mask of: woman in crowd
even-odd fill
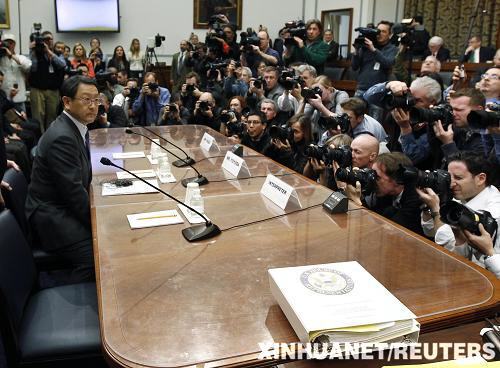
[[[77,69],[78,65],[83,64],[87,66],[89,73],[89,77],[95,77],[95,73],[93,65],[91,60],[86,57],[86,51],[84,47],[81,43],[76,43],[73,48],[73,58],[71,61],[71,65],[72,69]]]
[[[136,78],[140,81],[142,81],[144,70],[144,55],[140,48],[140,42],[136,37],[131,41],[130,50],[127,55],[130,64],[130,68],[129,77]]]
[[[121,46],[117,46],[114,50],[112,58],[110,59],[108,63],[107,68],[114,67],[119,71],[126,71],[128,74],[129,68],[129,62],[125,54],[124,48]]]

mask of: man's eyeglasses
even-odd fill
[[[98,105],[102,105],[103,104],[103,100],[99,98],[95,98],[93,99],[86,97],[75,97],[73,98],[78,99],[82,101],[85,105],[89,105],[90,106],[92,104]]]
[[[263,123],[259,120],[248,120],[247,123],[247,125],[254,125],[261,124]]]
[[[498,80],[500,79],[500,75],[490,74],[485,73],[481,75],[481,79],[483,79],[487,78],[493,80]]]

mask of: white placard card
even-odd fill
[[[222,164],[222,168],[230,173],[236,177],[250,177],[250,173],[247,165],[244,159],[236,155],[229,150],[226,154]]]
[[[145,155],[143,151],[136,151],[132,152],[123,152],[113,153],[112,155],[113,159],[117,160],[118,159],[124,159],[141,158],[145,157]]]
[[[141,178],[155,178],[156,176],[155,172],[154,171],[149,169],[150,170],[136,170],[130,171]],[[116,174],[118,179],[134,179],[136,178],[132,175],[124,171],[117,171]]]
[[[294,188],[289,185],[271,174],[268,174],[266,179],[261,189],[260,193],[284,210],[287,206],[290,203],[302,208],[297,194]]]
[[[127,215],[128,220],[131,228],[134,229],[152,227],[160,226],[183,223],[184,222],[182,218],[176,210],[163,210],[165,211],[160,211]]]
[[[206,151],[220,151],[220,149],[216,142],[215,138],[209,134],[205,132],[200,143],[200,147]]]

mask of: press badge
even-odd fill
[[[377,61],[374,65],[373,70],[377,70],[377,72],[380,68],[380,63],[378,62]]]

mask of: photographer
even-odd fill
[[[305,152],[312,140],[311,127],[311,119],[303,114],[293,115],[286,125],[282,126],[273,126],[269,128],[269,133],[271,137],[271,145],[265,154],[272,159],[300,173],[302,173],[308,160],[308,157]]]
[[[215,100],[213,96],[210,92],[203,92],[196,103],[193,115],[188,122],[190,124],[206,125],[217,131],[220,131],[220,123],[218,119],[221,109],[216,106]]]
[[[469,152],[459,152],[448,159],[448,171],[452,177],[450,186],[454,199],[474,211],[488,211],[498,224],[500,220],[500,194],[497,188],[492,185],[494,172],[498,172],[498,166],[494,166],[482,157]],[[494,247],[482,246],[485,242],[479,243],[479,238],[468,236],[472,243],[467,242],[467,236],[461,228],[452,228],[449,224],[444,224],[440,212],[441,203],[439,197],[432,189],[426,188],[416,190],[428,208],[428,212],[422,212],[422,226],[427,236],[434,236],[436,243],[455,253],[459,254],[493,272],[496,276],[500,278],[500,238],[497,233]]]
[[[8,98],[14,103],[14,107],[19,111],[26,112],[25,102],[26,100],[26,90],[25,75],[29,72],[32,63],[30,59],[22,55],[17,55],[15,51],[16,42],[13,34],[2,34],[2,47],[0,50],[0,71],[2,71],[4,75],[4,81],[2,87]]]
[[[33,118],[39,121],[42,134],[49,125],[57,116],[57,110],[60,101],[59,90],[63,82],[66,65],[66,63],[62,55],[58,56],[52,51],[53,41],[53,36],[51,32],[45,31],[39,35],[38,31],[30,37],[30,58],[32,63],[30,71],[29,82],[31,88],[30,95],[31,109]]]
[[[155,125],[158,121],[160,109],[170,102],[170,93],[168,89],[158,85],[156,74],[152,72],[145,73],[144,82],[138,98],[133,104],[132,111],[136,116],[140,125]]]
[[[247,130],[242,136],[240,143],[258,152],[265,155],[271,143],[271,139],[267,131],[267,125],[264,116],[261,112],[254,111],[250,112],[247,118]]]
[[[226,70],[226,76],[224,79],[224,93],[226,98],[230,98],[234,96],[246,96],[249,86],[250,79],[252,75],[250,68],[246,67],[236,67],[236,62],[232,60],[228,66]]]
[[[164,107],[160,110],[160,117],[157,125],[163,126],[178,125],[187,125],[190,114],[187,109],[183,107],[178,93],[174,93],[169,104]]]
[[[100,93],[99,96],[101,103],[98,107],[98,113],[96,117],[95,121],[87,126],[89,130],[101,128],[109,128],[128,127],[128,120],[126,115],[124,111],[121,107],[115,105],[111,105],[107,97],[104,93]]]
[[[182,105],[191,113],[194,111],[196,102],[203,92],[200,89],[200,77],[197,73],[193,72],[189,72],[185,77],[185,83],[181,87],[181,95]]]
[[[294,44],[289,47],[287,47],[283,54],[284,61],[287,66],[297,61],[301,61],[311,65],[317,70],[318,74],[323,73],[324,64],[329,54],[329,46],[322,40],[323,26],[320,20],[316,19],[311,19],[305,24],[306,32],[306,40],[296,36],[293,36]]]
[[[245,46],[249,49],[245,49],[242,45],[243,52],[241,54],[241,62],[243,66],[250,67],[253,76],[257,76],[257,71],[255,68],[260,61],[264,61],[268,66],[277,66],[280,62],[280,58],[279,53],[270,47],[271,40],[267,31],[260,31],[256,34],[259,39],[259,44],[258,46],[251,44]]]
[[[375,179],[371,178],[370,181],[376,180],[375,192],[368,196],[362,198],[361,191],[361,187],[358,182],[356,187],[347,184],[346,195],[358,205],[365,205],[370,209],[406,228],[422,235],[422,229],[420,225],[420,211],[421,201],[413,184],[400,184],[399,170],[401,165],[406,166],[411,166],[411,162],[409,158],[402,153],[398,152],[385,153],[378,156],[373,164],[373,170],[376,172]]]
[[[113,100],[112,104],[121,107],[124,111],[127,117],[132,118],[132,113],[131,109],[134,102],[139,96],[138,80],[134,78],[127,79],[127,83],[122,92],[122,93],[116,95]]]
[[[245,99],[241,96],[233,96],[229,101],[228,107],[226,110],[222,110],[221,114],[219,115],[220,123],[220,132],[226,136],[230,137],[235,136],[241,137],[242,133],[247,130],[243,120],[245,116],[244,112],[250,112],[247,108]]]
[[[271,99],[277,104],[279,97],[284,93],[284,88],[278,84],[279,72],[277,68],[272,66],[265,67],[263,81],[255,78],[251,79],[247,96],[247,102],[250,107],[255,108],[264,98]]]
[[[206,85],[206,72],[205,65],[209,62],[208,57],[208,49],[206,45],[202,43],[198,43],[195,47],[194,51],[189,52],[187,60],[185,62],[185,66],[192,69],[198,76],[202,76],[202,81],[204,82],[199,81],[197,85]]]
[[[366,90],[375,84],[387,81],[392,68],[395,62],[395,58],[398,50],[397,47],[390,42],[391,36],[391,31],[392,23],[386,21],[382,21],[376,26],[379,32],[376,36],[376,43],[372,42],[368,37],[364,37],[364,43],[361,48],[355,43],[355,49],[351,66],[354,71],[359,70],[357,89],[354,96],[361,97]],[[374,108],[375,114],[371,110],[369,114],[377,120],[381,119],[381,110]]]

